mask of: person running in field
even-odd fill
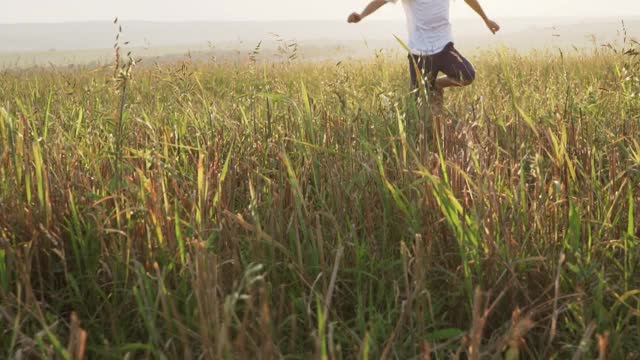
[[[424,78],[429,93],[433,95],[433,102],[437,110],[442,106],[444,91],[446,87],[465,86],[469,85],[475,80],[475,70],[471,63],[456,50],[454,46],[449,14],[450,0],[402,0],[408,23],[409,41],[408,46],[411,52],[409,57],[411,85],[413,90],[417,89],[419,84],[416,66]],[[395,3],[399,0],[372,0],[362,13],[353,12],[348,18],[348,23],[357,23],[389,2]],[[477,0],[464,0],[482,18],[491,32],[495,34],[500,28],[498,24],[487,17]],[[439,72],[443,72],[446,76],[438,78]]]

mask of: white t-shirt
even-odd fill
[[[404,7],[407,19],[409,38],[408,46],[415,55],[431,55],[442,51],[448,43],[453,41],[453,37],[451,27],[449,14],[450,8],[450,0],[402,0]],[[386,0],[388,2],[395,3],[399,0]]]

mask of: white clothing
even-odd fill
[[[438,53],[444,49],[449,42],[453,42],[453,38],[450,20],[450,0],[402,0],[406,14],[409,37],[408,46],[413,54],[418,55],[432,55]],[[388,2],[395,3],[399,0],[386,0]]]

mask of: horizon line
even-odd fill
[[[139,19],[126,19],[118,18],[118,22],[127,22],[150,23],[163,24],[168,23],[172,24],[183,23],[294,23],[317,22],[342,22],[345,20],[337,18],[315,19],[214,19],[195,19],[191,20],[187,19],[169,20]],[[636,14],[604,15],[581,16],[569,15],[537,16],[539,15],[528,16],[523,15],[513,16],[495,17],[501,19],[582,19],[587,20],[610,19],[615,19],[623,21],[630,18],[636,18],[640,19],[640,13]],[[0,25],[53,25],[76,24],[99,23],[113,23],[115,18],[111,19],[67,20],[35,21],[11,22],[0,20]],[[401,17],[390,19],[371,19],[367,22],[399,22],[406,21]],[[466,20],[475,19],[475,16],[453,16],[452,20]]]

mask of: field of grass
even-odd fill
[[[39,69],[7,71],[0,73],[0,358],[96,358],[211,359],[276,358],[299,359],[447,359],[452,358],[639,359],[640,355],[640,60],[630,43],[625,51],[602,48],[586,53],[543,52],[525,56],[505,51],[474,57],[479,76],[473,86],[448,92],[445,115],[431,117],[409,92],[406,60],[385,58],[338,63],[188,63],[128,68]]]

